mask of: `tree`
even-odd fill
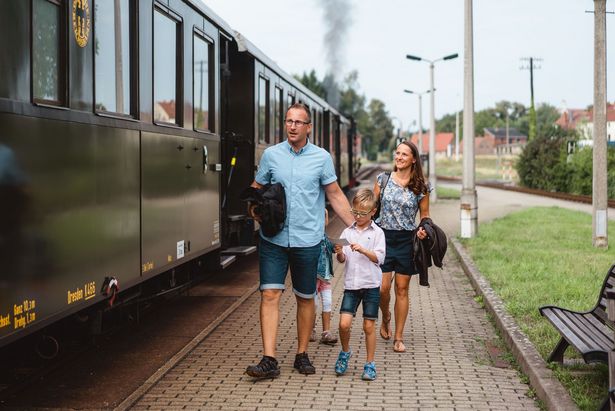
[[[372,99],[365,109],[366,97],[359,92],[358,73],[353,71],[347,75],[341,86],[335,82],[332,76],[328,74],[321,82],[317,76],[315,70],[311,71],[300,76],[296,75],[294,77],[311,90],[326,100],[346,116],[354,118],[357,125],[357,129],[362,139],[362,146],[370,160],[376,160],[379,152],[388,152],[388,145],[392,139],[394,126],[386,109],[385,103],[377,99]],[[336,102],[330,100],[336,98]]]
[[[436,121],[436,133],[443,132],[455,132],[456,122],[456,113],[446,114],[442,117]],[[461,127],[462,114],[460,112],[460,129]]]
[[[304,72],[301,76],[295,74],[294,77],[310,90],[322,98],[326,100],[326,91],[325,86],[323,82],[319,80],[314,69],[313,69],[308,73]]]
[[[345,115],[351,117],[355,120],[359,133],[362,133],[369,128],[369,116],[365,109],[365,96],[359,93],[358,75],[358,71],[353,71],[345,77],[340,94],[339,111]],[[363,141],[362,147],[367,150],[371,142],[367,140],[366,136],[362,135]]]
[[[368,106],[368,112],[370,120],[370,126],[369,131],[372,144],[372,149],[374,149],[378,152],[385,152],[388,148],[389,141],[393,136],[394,127],[392,122],[385,107],[385,103],[377,99],[372,99]]]
[[[537,134],[541,134],[545,130],[551,130],[555,122],[560,116],[558,109],[546,103],[541,103],[536,111],[537,123]]]

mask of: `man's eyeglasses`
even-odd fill
[[[295,127],[301,127],[310,124],[310,122],[307,122],[299,120],[294,120],[287,119],[285,122],[286,126],[291,127],[292,127],[294,123]]]
[[[363,217],[368,215],[371,213],[371,209],[370,211],[360,211],[353,208],[349,211],[354,215]]]

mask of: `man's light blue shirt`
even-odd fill
[[[325,150],[309,142],[297,153],[288,142],[284,141],[266,149],[261,159],[255,180],[260,185],[280,183],[284,186],[286,198],[286,218],[283,230],[273,237],[267,237],[260,233],[263,238],[277,245],[284,247],[309,247],[318,244],[324,236],[324,221],[325,197],[324,186],[335,182],[337,178],[330,154]]]

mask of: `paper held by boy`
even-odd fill
[[[347,239],[333,238],[329,238],[329,240],[332,244],[344,246],[350,245],[350,244]]]

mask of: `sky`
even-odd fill
[[[463,108],[464,24],[464,0],[305,0],[299,3],[280,0],[202,0],[232,27],[244,35],[289,74],[299,74],[314,69],[321,80],[330,68],[324,43],[327,29],[333,27],[348,27],[333,33],[343,38],[336,58],[340,64],[334,71],[340,80],[353,70],[358,70],[359,90],[369,99],[376,98],[384,101],[395,126],[407,130],[418,130],[418,96],[404,93],[404,89],[422,92],[429,89],[429,63],[405,59],[408,53],[431,61],[458,52],[458,59],[436,62],[434,71],[435,118]],[[534,73],[534,94],[536,104],[548,103],[559,108],[584,108],[593,103],[593,48],[594,20],[592,0],[474,0],[473,6],[474,64],[474,103],[476,111],[490,107],[502,99],[530,105],[530,72],[519,67],[528,65],[520,58],[533,57],[542,59]],[[615,14],[607,14],[607,101],[615,102]],[[324,4],[340,4],[338,16],[343,19],[332,25],[330,12],[325,16]],[[423,128],[429,126],[429,94],[423,97]],[[615,11],[615,3],[607,0],[607,11]]]

